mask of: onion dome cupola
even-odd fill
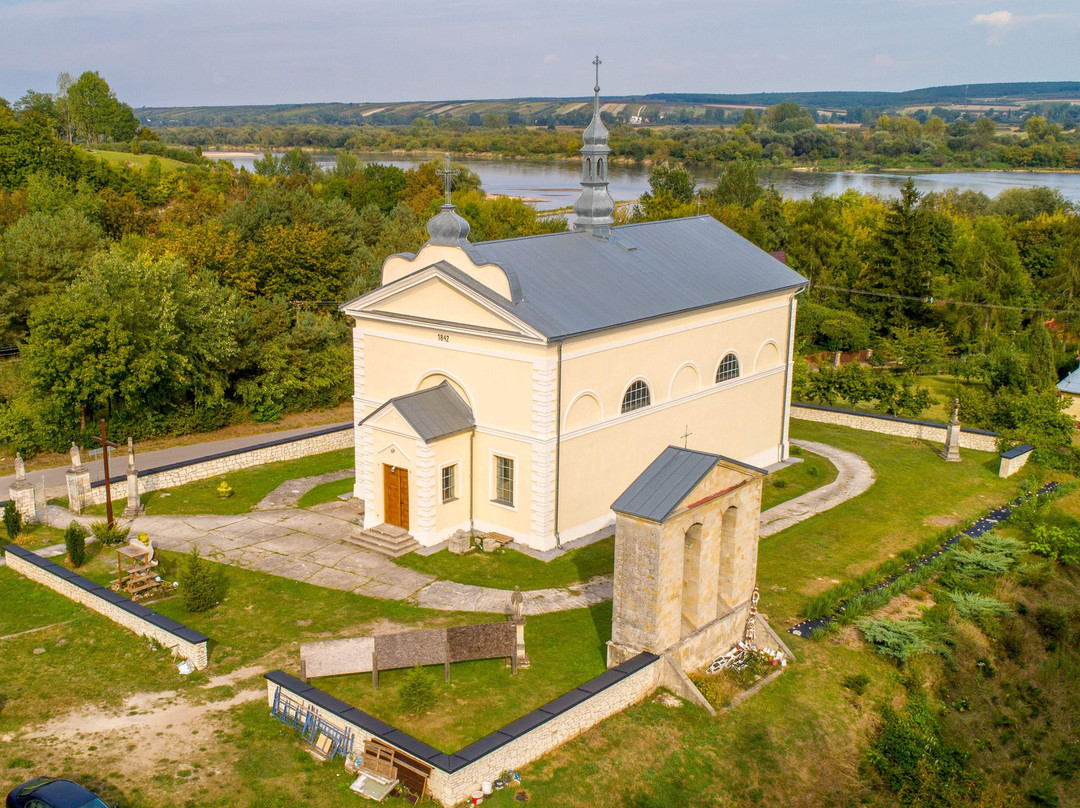
[[[583,157],[582,168],[581,194],[574,205],[575,220],[574,229],[588,231],[594,235],[606,238],[610,235],[613,219],[614,202],[608,190],[607,174],[608,160],[611,150],[608,144],[609,134],[601,119],[600,113],[598,72],[601,62],[598,55],[593,63],[596,69],[596,82],[594,88],[594,107],[592,120],[583,134],[583,146],[580,151]]]
[[[445,159],[445,168],[438,172],[444,176],[445,184],[445,202],[441,207],[439,213],[427,222],[427,230],[429,234],[428,244],[463,247],[468,244],[468,236],[471,228],[467,220],[460,215],[451,200],[451,185],[453,173],[448,153]]]

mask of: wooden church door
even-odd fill
[[[385,501],[384,518],[387,523],[398,526],[406,530],[409,530],[409,496],[408,473],[407,469],[384,464],[384,497]]]

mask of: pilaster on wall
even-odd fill
[[[354,397],[360,399],[364,398],[366,387],[365,367],[364,358],[364,334],[359,325],[354,322],[353,333],[353,357],[354,379]]]
[[[534,547],[545,547],[553,542],[556,528],[555,519],[556,471],[558,420],[560,416],[558,411],[557,368],[556,360],[552,358],[533,362],[531,429],[534,436],[532,460],[532,478],[530,482],[532,543]]]
[[[416,460],[416,497],[410,497],[415,506],[416,513],[415,526],[411,531],[416,539],[422,543],[434,543],[436,535],[436,498],[438,493],[435,449],[418,439],[415,444]]]
[[[374,434],[372,428],[367,426],[363,426],[355,428],[355,471],[354,496],[365,503],[365,527],[369,526],[367,518],[368,512],[374,515],[375,491],[374,466],[372,459],[374,448]]]

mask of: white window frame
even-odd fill
[[[624,415],[650,407],[655,403],[651,384],[643,377],[637,377],[629,382],[624,388],[620,401],[619,411],[620,415]],[[627,409],[625,407],[627,395],[632,387],[639,383],[644,385],[649,400],[646,403]]]
[[[490,503],[496,506],[516,511],[518,500],[518,486],[520,466],[518,456],[508,453],[494,450],[490,450]],[[512,462],[513,477],[512,482],[512,501],[508,503],[498,499],[498,457]]]
[[[453,461],[440,466],[439,475],[439,495],[441,504],[448,504],[459,499],[458,493],[460,482],[460,472],[459,474],[460,461]],[[445,492],[444,475],[447,469],[452,469],[453,474],[451,495],[447,497]]]
[[[722,357],[717,367],[714,377],[714,384],[722,384],[742,378],[743,361],[736,351],[728,350]],[[719,378],[722,370],[724,362],[729,356],[733,357],[737,365],[735,375],[731,377],[723,379]]]

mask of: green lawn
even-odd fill
[[[119,165],[133,165],[141,169],[145,169],[154,155],[94,150],[87,153],[106,162]],[[163,174],[168,173],[187,166],[188,164],[169,158],[157,156]]]
[[[317,485],[300,497],[297,503],[297,507],[304,508],[309,508],[315,505],[336,500],[342,495],[352,493],[354,486],[355,480],[351,477],[346,479],[328,482]]]
[[[413,552],[394,561],[400,565],[443,579],[466,584],[507,589],[519,586],[524,590],[574,586],[597,575],[612,574],[614,566],[614,537],[612,536],[545,562],[509,548],[488,553],[475,550],[461,557],[444,550],[425,557]]]
[[[14,543],[29,550],[35,550],[56,544],[63,543],[63,526],[50,526],[37,523],[33,524],[24,524]],[[0,532],[3,544],[11,543],[5,532]]]
[[[438,703],[428,712],[417,717],[400,712],[398,691],[409,670],[380,671],[378,689],[373,691],[370,674],[331,677],[312,681],[317,687],[450,754],[573,689],[606,670],[606,645],[611,629],[611,603],[604,603],[585,609],[529,617],[525,632],[527,652],[532,666],[520,669],[515,677],[502,658],[452,664],[450,684],[444,684],[442,665],[426,669],[438,687]]]
[[[289,480],[350,468],[354,462],[353,449],[343,449],[293,460],[267,464],[171,488],[150,492],[141,496],[147,515],[185,515],[214,514],[225,515],[246,513],[276,487]],[[223,500],[216,491],[223,480],[234,490],[232,496]],[[86,513],[93,515],[105,515],[105,505],[99,505],[86,509]],[[114,513],[118,515],[126,505],[126,499],[113,500]]]
[[[823,442],[858,454],[870,463],[878,478],[872,487],[860,496],[763,540],[759,548],[758,577],[762,593],[761,606],[779,628],[796,616],[807,598],[871,567],[940,530],[1007,500],[1018,488],[1017,479],[1005,480],[998,477],[998,455],[962,450],[962,463],[945,463],[938,455],[941,445],[804,421],[792,420],[792,437]]]
[[[834,481],[837,475],[836,467],[825,458],[802,449],[798,454],[803,462],[785,468],[770,475],[764,480],[761,506],[762,512]],[[792,449],[799,450],[799,446]]]

